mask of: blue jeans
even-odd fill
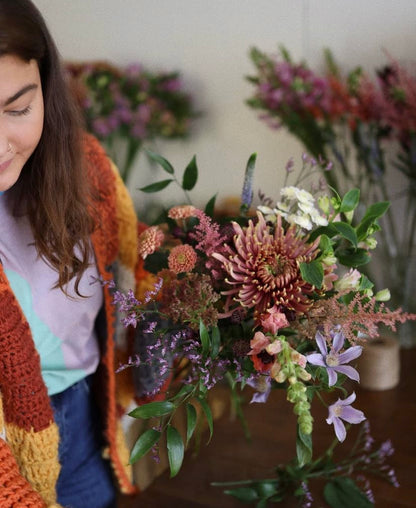
[[[99,432],[98,415],[89,386],[89,378],[80,381],[67,389],[63,392],[52,396],[51,401],[54,412],[55,420],[59,428],[60,434],[59,454],[61,469],[57,485],[57,493],[58,503],[69,508],[112,508],[116,506],[114,485],[111,474],[110,465],[101,457],[101,440]]]

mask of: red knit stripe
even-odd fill
[[[0,320],[0,387],[3,399],[4,414],[6,422],[15,424],[19,427],[28,430],[32,429],[39,431],[48,427],[53,419],[53,415],[46,387],[41,376],[40,359],[34,345],[29,326],[25,319],[18,303],[11,291],[0,263],[0,307],[1,311]]]
[[[27,481],[20,473],[16,462],[9,448],[4,441],[0,438],[0,504],[1,508],[13,508],[17,507],[26,508],[44,508],[46,505],[38,493],[35,492]]]
[[[110,162],[104,150],[95,138],[90,135],[86,134],[84,141],[88,175],[91,185],[95,192],[98,192],[98,199],[93,202],[92,207],[99,212],[93,216],[98,216],[100,221],[98,228],[101,237],[99,242],[95,244],[95,249],[99,248],[101,253],[105,260],[105,266],[109,265],[116,259],[118,251],[118,229],[116,207],[115,178],[111,168]]]

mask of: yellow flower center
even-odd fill
[[[342,406],[340,405],[333,407],[333,411],[336,417],[341,417],[342,413]]]
[[[326,362],[328,366],[332,367],[340,365],[339,364],[339,362],[338,355],[334,353],[329,353],[326,358]]]

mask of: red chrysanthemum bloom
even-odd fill
[[[187,244],[183,244],[175,247],[171,249],[168,259],[168,265],[170,270],[177,274],[179,273],[191,271],[194,267],[196,263],[197,259],[197,255],[195,251],[191,246]]]
[[[164,233],[156,226],[151,226],[143,231],[138,238],[138,251],[140,256],[144,259],[150,254],[154,253],[162,244],[164,239]]]
[[[310,244],[306,243],[307,238],[297,236],[296,227],[291,225],[285,232],[281,222],[281,217],[277,215],[277,221],[273,233],[270,229],[261,213],[258,213],[258,221],[255,225],[251,219],[247,227],[242,228],[236,223],[232,223],[235,231],[234,245],[225,247],[224,254],[216,253],[212,255],[222,263],[223,269],[229,274],[225,282],[233,288],[223,293],[228,296],[226,311],[231,312],[232,301],[236,302],[243,307],[255,309],[257,315],[261,314],[275,305],[302,314],[312,305],[311,295],[316,288],[302,279],[300,271],[300,263],[312,261],[318,254],[319,238]]]
[[[172,219],[184,219],[196,216],[196,210],[197,210],[194,206],[190,205],[179,205],[171,208],[168,213],[168,217]]]

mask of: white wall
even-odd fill
[[[297,60],[305,56],[312,67],[319,69],[322,65],[322,48],[329,46],[347,71],[359,63],[369,70],[386,62],[383,47],[403,62],[413,61],[416,44],[416,0],[117,0],[34,0],[46,19],[64,58],[79,60],[107,59],[118,64],[138,62],[153,70],[180,70],[186,87],[193,95],[196,107],[205,113],[196,121],[194,133],[189,141],[158,142],[156,149],[181,170],[196,153],[200,172],[199,184],[193,194],[195,204],[202,204],[218,190],[220,197],[240,193],[245,164],[251,152],[258,152],[255,186],[276,197],[286,161],[292,155],[299,161],[302,151],[301,146],[284,131],[273,132],[257,119],[257,114],[243,103],[253,89],[243,78],[254,70],[248,56],[248,49],[254,45],[267,52],[274,52],[282,42]],[[140,156],[130,188],[139,210],[147,200],[136,188],[152,182],[160,175],[152,173],[144,158]],[[161,197],[166,200],[181,199],[169,188]]]

